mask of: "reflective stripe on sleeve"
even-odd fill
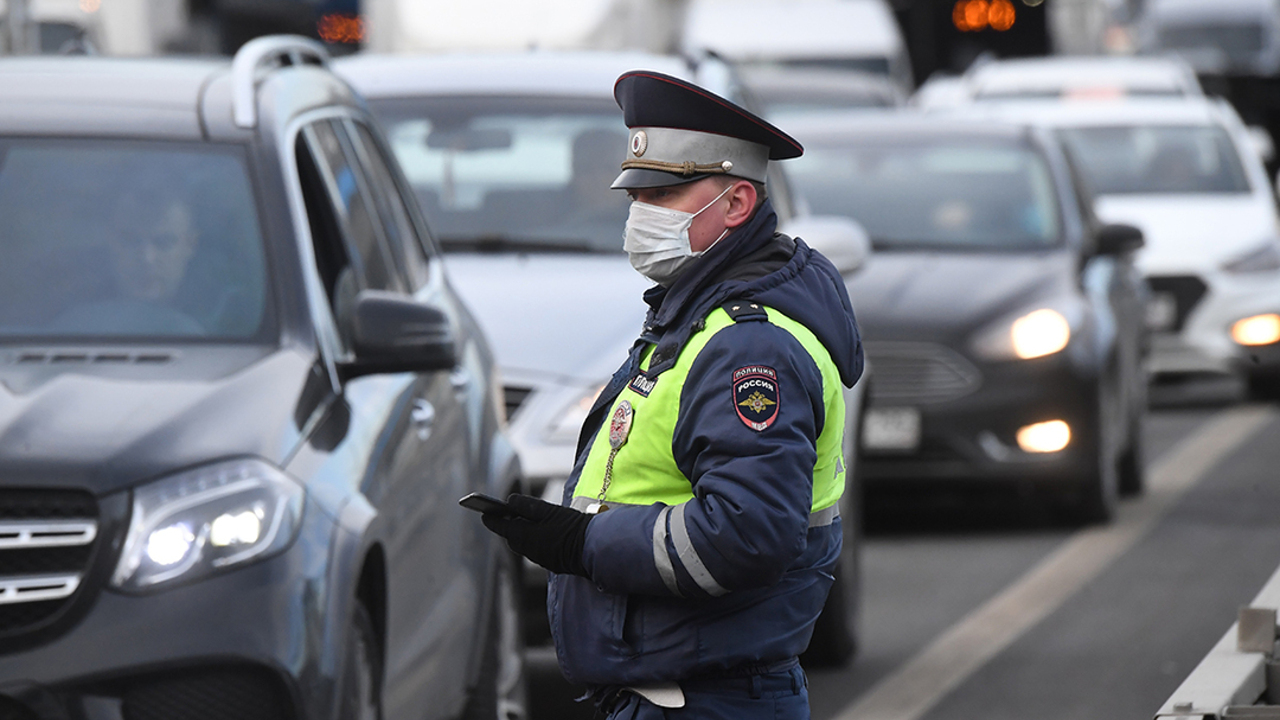
[[[719,585],[706,567],[693,545],[687,531],[685,519],[686,502],[675,507],[672,515],[671,530],[674,545],[680,560],[690,575],[702,590],[714,597],[726,595],[729,591]]]
[[[653,550],[655,566],[667,588],[677,596],[682,596],[679,589],[674,567],[666,547],[666,541],[668,536],[667,527],[667,520],[672,508],[666,507],[659,514],[655,522],[653,532]]]
[[[812,512],[809,517],[809,528],[824,527],[832,524],[839,516],[838,504],[820,510]]]

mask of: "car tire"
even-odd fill
[[[357,602],[353,610],[351,622],[347,632],[345,660],[340,692],[338,717],[342,720],[381,720],[381,661],[380,644],[370,615],[363,603]]]
[[[1131,497],[1140,495],[1144,491],[1145,481],[1145,463],[1144,448],[1142,436],[1142,415],[1140,411],[1136,417],[1131,418],[1129,422],[1128,444],[1125,450],[1119,457],[1118,464],[1119,496],[1124,497]]]
[[[1091,456],[1079,489],[1078,506],[1078,518],[1082,524],[1108,523],[1114,515],[1119,497],[1119,474],[1117,470],[1118,463],[1113,448],[1115,429],[1108,426],[1104,395],[1100,395],[1097,408],[1097,424],[1089,451]]]
[[[1246,379],[1248,394],[1251,399],[1261,401],[1273,401],[1280,400],[1280,373],[1272,371],[1273,372],[1258,372],[1249,374]]]
[[[519,574],[520,562],[504,549],[499,554],[494,583],[494,594],[486,644],[477,683],[459,720],[525,720],[528,716],[528,700],[524,662],[524,642],[521,600],[523,589]]]

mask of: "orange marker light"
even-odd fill
[[[992,1],[987,13],[987,19],[992,29],[1003,32],[1009,30],[1014,24],[1016,20],[1016,11],[1015,7],[1010,0],[992,0]]]
[[[366,30],[364,20],[359,16],[339,14],[326,14],[320,18],[317,27],[319,37],[326,42],[331,43],[354,44],[364,40]]]
[[[958,0],[953,7],[953,22],[956,28],[964,32],[978,32],[989,27],[994,30],[1003,32],[1012,28],[1016,20],[1016,9],[1011,0]]]
[[[958,29],[965,32],[975,32],[984,29],[988,23],[987,17],[989,6],[988,0],[958,0],[953,9],[953,22]]]

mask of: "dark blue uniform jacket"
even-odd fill
[[[803,652],[826,597],[841,544],[841,521],[809,529],[816,440],[826,421],[821,374],[809,353],[785,330],[769,323],[744,319],[716,334],[695,361],[684,384],[672,449],[678,467],[691,481],[696,498],[685,507],[686,534],[716,586],[711,593],[679,562],[674,562],[679,592],[674,594],[655,567],[654,526],[662,506],[614,508],[591,519],[583,559],[590,577],[551,575],[547,607],[561,667],[568,680],[593,686],[627,685],[711,675],[740,665],[783,660]],[[826,347],[846,386],[852,386],[862,373],[863,355],[853,313],[842,278],[827,259],[800,242],[776,233],[777,216],[767,201],[752,219],[712,248],[669,288],[654,287],[644,295],[650,309],[644,332],[589,414],[579,438],[577,463],[567,485],[564,502],[569,502],[593,438],[604,424],[613,401],[637,372],[641,352],[654,343],[648,374],[654,377],[672,366],[682,346],[710,312],[731,299],[749,299],[778,310],[809,328]],[[765,430],[752,430],[736,415],[732,400],[731,377],[735,369],[754,365],[775,368],[780,397],[777,420]],[[666,550],[678,556],[669,538]]]

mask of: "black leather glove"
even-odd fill
[[[587,576],[582,557],[587,526],[592,516],[570,508],[552,504],[527,495],[512,494],[506,499],[514,516],[506,517],[490,513],[483,513],[482,520],[489,530],[505,538],[513,551],[554,573]]]

